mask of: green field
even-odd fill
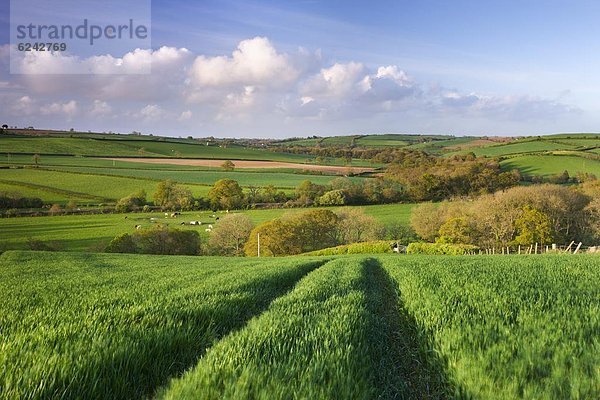
[[[117,168],[75,167],[52,167],[52,170],[61,171],[82,173],[92,175],[105,175],[120,176],[158,180],[172,179],[180,183],[188,183],[208,185],[213,185],[217,180],[226,178],[235,180],[242,186],[261,186],[272,185],[278,188],[284,188],[293,189],[305,180],[309,180],[314,183],[323,185],[327,185],[338,176],[322,175],[311,175],[295,173],[277,172],[273,170],[265,171],[251,171],[241,170],[230,172],[223,171],[219,169],[187,171],[147,169]],[[365,178],[349,177],[355,182],[360,182]]]
[[[154,169],[139,169],[139,164],[137,169],[126,167],[113,168],[109,167],[46,166],[22,168],[0,169],[0,191],[19,192],[24,196],[38,197],[47,202],[63,204],[73,199],[80,204],[112,203],[121,198],[142,189],[146,191],[150,199],[160,181],[169,179],[174,180],[191,190],[195,197],[205,197],[216,180],[227,178],[234,179],[243,187],[272,185],[289,193],[303,181],[308,180],[321,185],[328,185],[337,176],[323,175],[308,175],[295,173],[274,171],[239,171],[229,172],[213,169],[192,170]],[[352,181],[358,182],[369,178],[350,177]]]
[[[0,303],[0,372],[0,398],[128,398],[279,399],[308,398],[373,399],[381,398],[590,399],[600,397],[600,307],[600,258],[593,256],[470,256],[456,257],[414,256],[355,256],[324,259],[299,257],[260,259],[19,252],[7,252],[0,256],[0,288],[4,301]]]
[[[232,330],[241,328],[247,320],[267,307],[272,300],[285,292],[303,275],[319,265],[311,260],[280,260],[277,264],[255,260],[204,259],[181,257],[174,260],[163,257],[132,257],[127,256],[6,253],[0,257],[0,290],[3,294],[0,315],[2,334],[0,341],[0,398],[142,398],[153,394],[158,387],[193,364],[212,343]]]
[[[546,155],[526,155],[507,159],[501,162],[502,168],[506,170],[519,169],[524,175],[535,175],[548,176],[560,174],[566,170],[569,172],[570,176],[574,176],[579,172],[584,172],[593,174],[600,178],[600,161],[595,160],[582,157],[572,156]]]
[[[315,156],[276,152],[264,149],[232,145],[222,147],[212,144],[208,146],[204,143],[197,141],[184,140],[171,138],[167,140],[143,138],[139,139],[133,137],[129,139],[117,138],[111,135],[106,135],[101,138],[67,137],[0,137],[1,151],[4,157],[8,158],[8,153],[12,156],[20,154],[61,155],[89,156],[100,157],[154,157],[177,158],[258,160],[303,163],[314,161]],[[355,160],[352,165],[366,165],[365,161]],[[340,160],[330,159],[331,165],[340,165]]]
[[[40,168],[22,168],[18,169],[0,169],[0,183],[28,189],[30,194],[33,188],[40,193],[35,197],[48,198],[50,193],[60,196],[62,202],[70,200],[86,200],[91,203],[106,202],[113,202],[125,196],[143,189],[150,195],[155,192],[158,182],[153,180],[108,176],[50,171]],[[196,196],[205,196],[211,188],[207,186],[189,185],[185,185]]]
[[[177,219],[165,218],[164,213],[99,214],[91,215],[75,215],[32,217],[0,218],[0,250],[11,249],[27,249],[29,239],[38,240],[46,242],[56,242],[62,250],[71,251],[93,251],[98,249],[120,234],[133,232],[135,225],[140,225],[144,228],[148,228],[157,223],[166,224],[172,227],[197,230],[205,240],[209,235],[205,232],[206,226],[200,226],[180,225],[181,222],[200,221],[204,224],[216,224],[212,211],[198,211],[194,212],[185,212]],[[408,226],[412,208],[415,204],[392,204],[388,205],[377,205],[361,207],[365,213],[374,217],[385,225],[397,222]],[[256,210],[240,211],[249,216],[253,222],[257,224],[280,217],[287,213],[294,213],[303,211],[298,209],[268,209],[266,210]],[[225,213],[217,213],[221,218]],[[333,211],[340,209],[333,207]],[[155,217],[156,222],[150,220]]]

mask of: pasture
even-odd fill
[[[59,249],[67,251],[96,251],[119,234],[133,232],[136,225],[141,225],[144,229],[158,223],[167,225],[173,228],[197,230],[205,240],[208,236],[203,225],[198,226],[182,225],[181,222],[200,221],[204,224],[215,224],[212,211],[192,211],[183,213],[177,219],[165,218],[164,213],[97,214],[93,215],[73,215],[7,218],[0,219],[0,250],[13,249],[27,249],[29,240],[36,240],[54,243]],[[390,204],[384,205],[363,206],[365,213],[374,217],[385,225],[397,222],[408,226],[412,208],[415,204]],[[266,209],[237,211],[248,215],[255,224],[278,218],[287,213],[301,212],[301,209]],[[215,216],[224,217],[225,213],[219,212]],[[333,212],[340,208],[332,207]]]
[[[582,157],[562,155],[525,155],[506,159],[501,162],[501,167],[505,170],[519,169],[525,175],[533,175],[548,176],[561,174],[563,171],[567,170],[571,176],[575,176],[579,172],[584,172],[593,174],[600,178],[600,160],[591,159]]]
[[[0,255],[0,289],[6,296],[0,307],[0,320],[3,331],[0,341],[0,398],[60,397],[65,398],[201,398],[212,399],[265,398],[338,398],[342,399],[411,398],[483,398],[487,399],[594,398],[600,397],[600,345],[597,339],[600,334],[600,258],[592,256],[474,256],[452,257],[383,255],[318,258],[298,257],[267,259],[144,256],[62,253],[9,252]]]

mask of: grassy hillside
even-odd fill
[[[559,174],[567,170],[571,176],[575,176],[579,172],[591,173],[600,178],[600,159],[597,160],[574,156],[544,155],[525,155],[507,159],[501,162],[502,168],[507,170],[518,169],[523,173],[527,175],[534,175],[549,176]]]
[[[322,259],[299,257],[271,259],[216,258],[20,252],[7,252],[0,256],[0,288],[6,301],[0,303],[0,320],[2,328],[0,362],[0,398],[145,398],[156,395],[160,398],[236,399],[241,398],[338,398],[342,399],[413,398],[483,398],[488,399],[599,398],[600,382],[598,375],[600,321],[597,300],[600,295],[600,263],[595,256],[352,256]]]

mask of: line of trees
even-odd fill
[[[600,239],[600,181],[593,181],[577,187],[568,187],[550,184],[514,188],[501,192],[482,196],[473,201],[459,201],[420,205],[413,210],[411,225],[417,234],[424,240],[431,242],[457,244],[471,244],[483,247],[502,247],[535,244],[568,243],[573,240],[588,243],[597,243]]]
[[[170,180],[159,182],[156,192],[152,196],[153,204],[164,210],[193,210],[206,209],[219,210],[242,209],[263,203],[277,203],[287,207],[328,206],[379,204],[397,202],[405,199],[403,188],[399,183],[382,179],[374,179],[355,181],[348,178],[336,178],[326,185],[315,184],[309,180],[304,181],[289,195],[271,185],[263,187],[249,186],[245,192],[236,180],[230,179],[217,180],[210,190],[206,198],[195,198],[189,189]],[[131,194],[119,200],[115,207],[116,211],[123,212],[150,210],[146,192],[142,190]]]

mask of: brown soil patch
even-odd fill
[[[229,160],[235,164],[235,168],[246,169],[294,169],[315,171],[319,171],[344,174],[350,170],[353,174],[373,171],[375,168],[361,167],[332,166],[296,163],[269,161]],[[104,158],[110,160],[122,161],[139,163],[156,164],[211,167],[218,168],[227,160],[223,159],[179,159],[157,158]]]

